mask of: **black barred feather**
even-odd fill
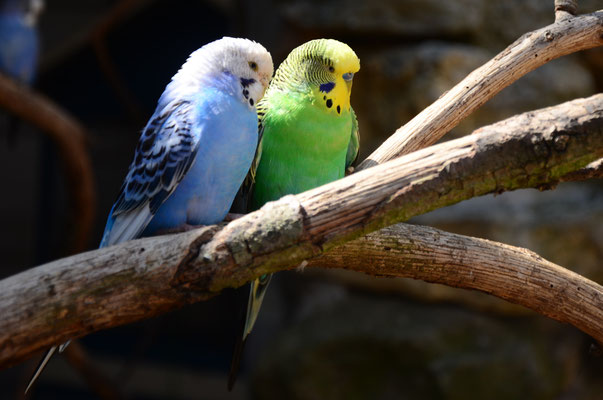
[[[275,90],[290,90],[310,84],[317,86],[325,82],[330,82],[334,80],[335,76],[331,69],[333,66],[333,61],[330,57],[330,48],[327,40],[321,39],[308,42],[292,51],[287,58],[278,68],[270,84],[270,89]],[[258,104],[258,113],[261,107]]]
[[[180,101],[167,107],[157,116],[150,121],[143,133],[136,150],[134,159],[117,199],[113,211],[113,218],[136,209],[148,203],[153,214],[173,191],[191,167],[196,155],[198,139],[191,134],[191,127],[190,116],[193,111],[191,101]]]
[[[192,121],[196,116],[194,106],[190,101],[181,100],[169,103],[153,116],[143,132],[136,149],[134,158],[111,213],[111,228],[106,230],[101,243],[101,247],[110,245],[135,238],[142,233],[160,207],[174,191],[191,167],[197,154],[199,139],[198,133],[192,132]]]

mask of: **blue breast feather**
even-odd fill
[[[197,225],[214,224],[223,220],[252,162],[257,144],[257,114],[237,97],[239,83],[232,77],[228,88],[209,87],[186,99],[169,100],[164,92],[158,107],[141,136],[134,159],[116,202],[109,216],[101,247],[138,237],[152,235],[159,230],[173,228],[186,224]]]

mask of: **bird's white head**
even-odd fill
[[[186,80],[190,84],[191,77],[198,84],[219,81],[225,77],[234,77],[237,81],[237,87],[241,100],[253,108],[263,96],[273,74],[273,63],[270,53],[260,44],[248,39],[225,37],[224,38],[211,42],[192,53],[179,72],[174,76],[173,81]]]

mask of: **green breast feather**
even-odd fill
[[[343,177],[346,169],[357,157],[359,143],[356,116],[350,105],[351,78],[359,68],[358,58],[348,46],[340,42],[324,39],[309,42],[295,49],[280,66],[266,94],[257,107],[262,139],[259,163],[253,170],[255,185],[252,196],[251,209],[257,209],[267,202],[277,199],[287,194],[299,193]]]

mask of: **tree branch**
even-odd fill
[[[600,159],[589,164],[585,168],[572,172],[571,172],[561,178],[561,182],[572,181],[578,181],[590,179],[603,179],[603,159]]]
[[[475,134],[427,148],[296,196],[287,196],[226,225],[207,227],[178,235],[141,239],[55,261],[18,274],[0,282],[0,366],[8,366],[26,358],[39,349],[100,330],[150,317],[189,303],[209,298],[227,287],[240,286],[260,275],[295,267],[337,245],[418,214],[472,197],[494,192],[547,185],[603,156],[603,93],[592,97],[517,116]]]
[[[72,252],[80,252],[87,248],[87,244],[93,224],[96,199],[91,163],[86,149],[84,129],[64,111],[57,106],[49,99],[32,91],[27,87],[17,84],[10,79],[0,74],[0,106],[4,108],[37,127],[50,137],[57,147],[66,177],[70,195],[75,210],[74,215],[75,230],[73,238]]]
[[[529,250],[481,239],[449,233],[434,228],[405,224],[398,224],[337,247],[319,257],[309,261],[308,267],[342,268],[380,276],[412,278],[459,288],[478,290],[532,309],[541,314],[562,322],[570,323],[603,343],[603,286],[571,271],[550,262]]]
[[[365,160],[358,166],[357,170],[365,169],[433,144],[469,115],[502,90],[529,72],[553,59],[575,52],[603,45],[603,9],[594,13],[571,18],[560,19],[551,25],[526,34],[513,43],[487,63],[475,70],[453,88],[444,94],[436,101],[399,129]]]
[[[576,15],[578,6],[577,4],[577,0],[554,0],[555,10],[555,21],[559,21],[566,18],[569,18]]]

